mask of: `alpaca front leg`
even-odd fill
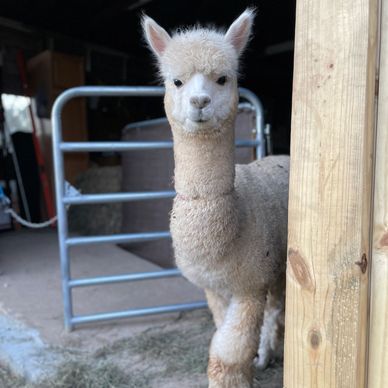
[[[260,329],[262,322],[265,303],[265,291],[258,296],[252,297],[243,297],[239,298],[233,297],[225,315],[224,321],[214,335],[211,343],[208,368],[209,388],[248,388],[252,386],[253,374],[253,360],[256,354],[259,337]]]
[[[225,316],[229,303],[229,301],[225,298],[217,294],[210,290],[206,289],[205,288],[206,298],[207,296],[208,305],[212,313],[215,324],[217,329],[221,326],[224,320]]]

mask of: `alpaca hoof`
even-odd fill
[[[209,380],[208,388],[251,388],[253,387],[252,383],[251,383],[245,379],[226,378],[225,380],[221,381],[217,381],[217,382]]]
[[[270,362],[270,361],[269,357],[259,357],[259,355],[257,355],[254,360],[253,363],[255,368],[261,371],[265,370],[268,366]]]

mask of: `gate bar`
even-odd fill
[[[173,145],[172,141],[140,142],[129,142],[118,141],[114,142],[63,142],[60,147],[62,152],[92,152],[111,151],[115,151],[119,152],[126,151],[152,150],[159,149],[172,149]]]
[[[127,193],[120,193],[98,194],[89,194],[73,196],[66,196],[63,198],[63,202],[68,205],[90,204],[103,203],[125,202],[132,201],[137,201],[157,199],[173,198],[175,195],[175,191],[160,191],[156,192],[149,192]]]
[[[61,151],[66,152],[90,152],[113,151],[137,151],[144,150],[167,149],[173,149],[173,142],[169,141],[149,142],[125,142],[117,141],[115,142],[63,142],[60,147]],[[234,143],[236,147],[256,147],[260,145],[260,142],[257,140],[238,140]]]
[[[83,324],[92,322],[112,320],[137,317],[149,315],[168,313],[174,312],[191,311],[193,310],[207,307],[207,303],[204,301],[195,302],[182,304],[176,304],[161,306],[137,309],[133,309],[124,311],[120,311],[87,315],[81,315],[71,318],[71,325],[79,324]]]
[[[170,269],[153,272],[147,272],[126,274],[122,275],[106,276],[91,278],[86,278],[74,279],[69,281],[69,287],[81,287],[98,285],[114,283],[145,280],[164,278],[179,276],[181,276],[181,272],[176,268]]]
[[[153,232],[135,233],[108,235],[92,236],[78,237],[66,238],[66,245],[69,246],[83,245],[105,243],[120,243],[129,242],[133,243],[135,242],[152,241],[156,240],[171,237],[170,232],[166,231],[160,232]]]

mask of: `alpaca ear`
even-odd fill
[[[150,47],[157,57],[160,57],[163,53],[167,45],[171,39],[170,35],[158,24],[151,18],[146,15],[143,15],[142,20],[142,24],[144,35]]]
[[[236,50],[239,56],[243,51],[248,42],[250,36],[254,18],[255,16],[255,10],[251,8],[248,8],[233,22],[226,33],[225,37],[227,41],[231,43]]]

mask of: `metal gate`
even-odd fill
[[[140,201],[174,197],[175,192],[171,191],[115,193],[103,194],[73,195],[66,194],[64,172],[64,152],[126,151],[147,150],[172,148],[173,144],[169,141],[137,142],[63,142],[62,137],[61,115],[64,105],[70,100],[77,97],[108,96],[147,97],[164,95],[164,87],[108,87],[86,86],[68,89],[56,98],[52,111],[54,175],[55,175],[55,188],[58,223],[58,234],[64,310],[64,320],[65,328],[69,331],[73,329],[75,325],[92,322],[134,317],[147,315],[191,310],[206,307],[206,301],[150,307],[86,315],[73,315],[72,289],[76,287],[82,287],[181,276],[179,269],[169,269],[152,272],[136,273],[86,278],[71,278],[70,271],[71,262],[69,252],[71,246],[90,244],[109,243],[128,243],[170,238],[170,231],[155,231],[143,233],[136,233],[78,237],[69,237],[68,233],[67,210],[67,205],[107,203],[131,201]],[[256,113],[255,140],[236,140],[236,147],[253,147],[256,151],[256,157],[260,159],[265,155],[265,145],[264,136],[269,136],[268,129],[265,134],[262,105],[254,93],[244,88],[239,88],[240,96],[251,104]]]

